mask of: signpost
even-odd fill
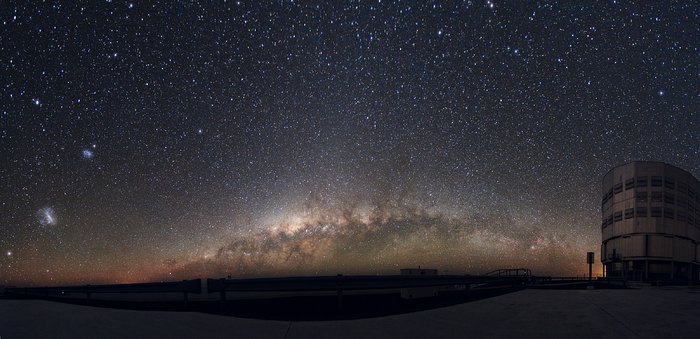
[[[594,261],[594,252],[587,252],[587,262],[589,265],[589,283],[592,279],[592,265]]]

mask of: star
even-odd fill
[[[0,88],[0,211],[0,248],[13,269],[0,262],[0,277],[12,276],[16,283],[47,284],[40,274],[46,266],[66,283],[90,279],[108,282],[124,281],[121,264],[145,270],[131,278],[171,277],[202,278],[230,275],[296,275],[319,269],[327,273],[380,271],[393,274],[395,267],[429,261],[443,269],[473,268],[472,274],[493,266],[521,264],[543,274],[576,274],[581,253],[600,249],[601,230],[590,220],[599,220],[600,177],[618,163],[630,159],[667,161],[700,178],[695,112],[697,85],[692,76],[700,60],[687,33],[695,31],[687,2],[671,2],[663,8],[643,2],[631,9],[600,3],[583,8],[546,3],[485,0],[416,2],[400,5],[325,2],[317,5],[236,0],[222,2],[219,16],[211,17],[212,10],[184,2],[171,6],[143,6],[138,1],[108,2],[97,7],[44,4],[14,7],[4,16],[7,39],[17,48],[3,58],[3,84]],[[632,113],[648,134],[624,127]],[[67,27],[50,24],[66,18],[86,23]],[[183,269],[187,267],[220,267],[207,273]],[[627,77],[640,64],[645,72]]]

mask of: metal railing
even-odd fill
[[[525,276],[503,276],[499,277],[487,276],[429,275],[394,275],[372,276],[349,276],[339,275],[337,276],[300,277],[248,279],[207,279],[207,292],[214,293],[225,291],[271,292],[278,291],[334,291],[339,289],[346,290],[365,290],[439,286],[492,283],[518,283],[527,281]]]
[[[524,268],[508,268],[506,269],[499,269],[488,272],[483,275],[486,276],[505,276],[512,277],[510,276],[521,277],[527,277],[532,276],[530,269]]]
[[[461,275],[351,275],[269,278],[243,279],[206,279],[206,290],[202,290],[202,279],[173,282],[127,284],[66,286],[48,287],[11,287],[5,288],[5,295],[44,298],[54,298],[71,297],[71,294],[85,294],[85,300],[90,304],[93,294],[109,293],[114,294],[155,293],[182,293],[185,308],[187,308],[190,293],[218,293],[220,297],[220,304],[222,308],[226,298],[226,292],[289,292],[336,291],[338,298],[338,308],[342,309],[344,291],[412,288],[450,286],[521,286],[528,284],[530,276],[521,273],[530,271],[525,269],[519,269],[521,274],[481,276]]]
[[[60,297],[75,293],[84,294],[89,303],[92,299],[92,294],[110,293],[115,294],[148,293],[182,293],[185,306],[186,308],[189,301],[189,294],[192,293],[198,294],[202,292],[201,279],[194,280],[185,280],[178,282],[145,283],[125,284],[93,285],[62,286],[50,287],[26,287],[22,288],[16,287],[9,287],[4,290],[5,295],[14,296],[39,297]]]
[[[372,290],[460,285],[485,284],[520,286],[525,285],[529,279],[525,276],[493,276],[427,275],[395,275],[373,276],[350,276],[339,275],[335,276],[301,277],[271,278],[247,279],[207,279],[207,293],[220,293],[221,308],[226,300],[226,292],[269,292],[292,291],[336,291],[338,299],[338,309],[343,310],[343,292],[353,290]]]

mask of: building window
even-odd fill
[[[693,225],[694,223],[694,218],[692,214],[692,213],[687,216],[687,220],[688,224]]]
[[[624,211],[624,219],[630,219],[634,217],[634,210],[633,208],[629,208]]]
[[[664,196],[664,202],[670,204],[675,204],[675,195],[671,193],[665,193]]]
[[[675,189],[675,183],[672,178],[668,177],[666,177],[665,180],[665,187],[669,189]]]
[[[613,222],[618,222],[622,220],[622,211],[618,211],[613,214]]]
[[[687,219],[687,215],[685,211],[679,209],[679,210],[676,215],[676,219],[679,221],[686,221]]]
[[[625,181],[625,190],[628,190],[634,188],[634,178],[630,178]]]
[[[619,184],[615,184],[614,189],[614,194],[616,194],[621,193],[623,189],[623,184],[621,183],[617,183]]]
[[[659,207],[651,207],[650,212],[650,216],[653,217],[662,217],[662,209]]]
[[[647,217],[647,208],[645,207],[637,207],[636,210],[636,217],[639,218]]]
[[[613,223],[613,217],[614,216],[610,215],[606,218],[606,224],[608,225],[612,225]]]
[[[664,218],[670,219],[674,219],[674,215],[675,213],[674,209],[669,208],[665,208],[664,211]]]
[[[662,202],[662,196],[663,198],[662,192],[658,192],[654,191],[656,192],[651,192],[651,202]]]
[[[651,179],[651,186],[654,187],[661,187],[662,185],[662,177],[660,176],[652,176]]]
[[[613,196],[613,192],[611,188],[603,197],[603,204],[607,203],[612,197]]]
[[[678,185],[678,192],[683,194],[687,194],[688,186],[686,183],[679,182]]]
[[[646,203],[648,200],[648,192],[636,192],[636,201],[642,203]]]
[[[648,184],[648,177],[646,176],[640,176],[642,177],[637,177],[636,183],[636,187],[646,187]]]

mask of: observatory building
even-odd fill
[[[700,280],[700,182],[692,175],[683,169],[661,162],[636,161],[615,167],[605,174],[603,181],[602,212],[602,235],[601,258],[603,265],[604,275],[642,281],[672,280],[679,281]]]

